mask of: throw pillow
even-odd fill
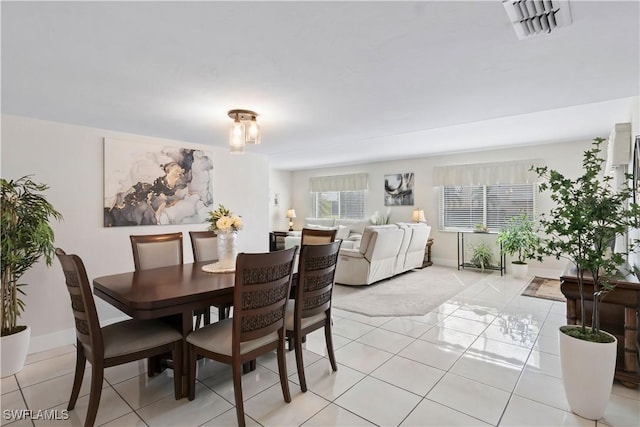
[[[338,227],[335,239],[338,240],[338,239],[343,240],[348,238],[350,233],[350,227],[340,225]]]

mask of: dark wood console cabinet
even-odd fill
[[[633,281],[618,280],[614,282],[615,287],[609,294],[605,296],[600,306],[600,325],[601,329],[615,335],[618,341],[618,350],[616,364],[615,378],[628,388],[637,388],[640,383],[639,360],[640,342],[640,333],[638,329],[640,304],[640,284],[637,280]],[[569,264],[561,277],[561,290],[567,299],[566,308],[567,323],[571,325],[579,324],[581,313],[579,293],[575,267]],[[585,302],[586,320],[590,326],[593,301],[593,282],[590,276],[585,275]]]
[[[269,237],[269,251],[275,251],[284,249],[285,245],[284,239],[288,235],[288,231],[271,231]]]

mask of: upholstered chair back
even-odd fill
[[[194,262],[207,261],[212,261],[218,259],[217,248],[217,236],[215,232],[211,231],[189,231],[193,252]]]
[[[182,232],[174,233],[151,235],[130,235],[133,253],[135,270],[143,270],[182,264],[183,262],[183,253]]]

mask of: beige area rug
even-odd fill
[[[522,295],[564,302],[566,302],[566,299],[560,289],[560,280],[535,276],[522,293]]]
[[[360,286],[353,286],[336,284],[333,293],[332,307],[369,316],[421,316],[427,314],[435,308],[471,286],[484,280],[488,280],[491,276],[498,273],[483,273],[473,270],[459,270],[455,268],[443,267],[434,265],[420,270],[414,270],[370,285]]]

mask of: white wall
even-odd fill
[[[291,195],[292,191],[291,182],[292,172],[272,169],[270,172],[270,199],[269,207],[270,229],[276,231],[283,231],[288,230],[288,220],[286,216],[287,209],[292,208],[296,208],[291,202]],[[274,200],[277,194],[277,206]]]
[[[384,203],[384,174],[414,172],[414,206],[391,207],[391,222],[410,221],[413,208],[423,208],[427,222],[432,225],[431,235],[434,239],[432,250],[432,257],[435,264],[453,266],[457,265],[457,234],[453,232],[438,232],[438,189],[432,185],[433,168],[436,166],[536,159],[542,159],[542,164],[562,172],[569,177],[576,177],[581,173],[582,153],[591,146],[591,141],[577,141],[565,143],[550,144],[498,150],[482,151],[372,163],[350,166],[299,171],[293,172],[292,183],[293,192],[292,202],[297,212],[297,228],[301,227],[306,216],[311,216],[311,203],[309,193],[309,177],[365,172],[369,174],[369,190],[366,197],[366,212],[369,217],[374,211],[387,212]],[[546,259],[543,263],[531,262],[532,267],[556,272],[564,267],[566,261],[558,261],[554,259]],[[540,208],[542,212],[547,212],[552,204],[548,196],[540,196]]]
[[[633,152],[636,136],[640,135],[640,97],[635,97],[632,107],[630,116],[631,128],[631,151],[630,149],[631,156],[631,160],[629,164],[628,173],[633,173]],[[637,249],[635,253],[631,253],[629,257],[629,264],[640,267],[640,249]],[[632,229],[629,234],[629,239],[632,241],[640,238],[640,229]]]
[[[150,234],[182,231],[185,262],[192,262],[192,255],[188,231],[207,229],[205,224],[103,228],[103,138],[108,137],[134,141],[143,141],[173,146],[206,150],[213,154],[214,170],[214,209],[220,202],[244,219],[245,229],[238,234],[239,251],[255,252],[268,250],[269,214],[269,171],[266,157],[249,153],[242,155],[231,155],[224,149],[185,142],[168,140],[12,116],[2,116],[2,178],[13,179],[33,173],[35,182],[47,183],[50,187],[46,194],[49,200],[65,217],[61,223],[52,223],[56,238],[55,244],[69,253],[78,254],[84,261],[90,280],[94,277],[133,270],[132,252],[128,235],[133,234]],[[63,277],[59,262],[55,259],[51,268],[40,262],[22,278],[27,283],[25,300],[27,308],[19,322],[33,327],[30,353],[75,341],[73,321]],[[122,313],[96,298],[99,317],[103,323],[122,317]]]

